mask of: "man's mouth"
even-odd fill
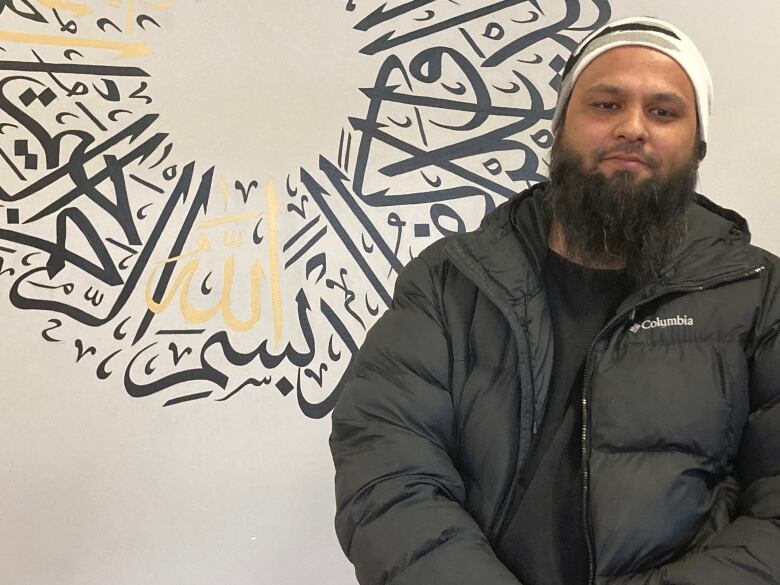
[[[621,169],[632,170],[648,169],[652,167],[646,160],[639,156],[634,155],[614,154],[602,158],[602,162],[607,162],[611,164],[611,166],[616,167]]]

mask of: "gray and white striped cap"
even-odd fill
[[[644,46],[660,51],[675,60],[687,74],[693,86],[696,95],[701,139],[707,142],[707,131],[713,97],[713,85],[711,75],[701,54],[691,39],[677,28],[662,20],[649,17],[630,17],[610,22],[596,30],[585,38],[570,57],[564,70],[556,108],[551,127],[556,131],[567,105],[574,86],[579,76],[591,62],[607,51],[622,46]]]

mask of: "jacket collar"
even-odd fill
[[[543,212],[546,183],[539,183],[510,199],[484,218],[478,231],[452,237],[444,249],[478,285],[488,288],[497,301],[515,305],[528,295],[534,295],[542,289],[540,273],[548,250],[547,228]],[[761,260],[757,250],[749,246],[750,236],[746,221],[737,213],[718,206],[698,193],[686,212],[687,228],[686,240],[672,252],[666,266],[661,270],[658,278],[628,296],[627,304],[657,295],[665,290],[693,288],[722,280],[735,279],[759,267]]]
[[[525,301],[527,295],[536,293],[541,290],[540,274],[547,251],[547,231],[542,213],[543,187],[539,184],[515,196],[498,207],[484,218],[477,231],[457,235],[447,239],[443,250],[469,278],[482,288],[500,305],[515,306]]]

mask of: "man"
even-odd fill
[[[442,239],[412,261],[398,278],[392,307],[372,329],[345,380],[345,388],[333,415],[332,451],[336,468],[337,534],[361,584],[423,585],[472,584],[770,585],[780,583],[780,267],[777,257],[750,245],[746,221],[694,192],[698,165],[705,154],[712,88],[709,73],[696,47],[681,31],[657,19],[631,18],[611,23],[584,39],[567,64],[553,123],[555,134],[549,183],[532,187],[487,216],[477,232]]]

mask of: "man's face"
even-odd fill
[[[637,182],[650,178],[663,179],[690,162],[697,140],[698,125],[695,93],[689,78],[677,62],[663,53],[644,47],[630,46],[613,49],[596,58],[582,73],[575,84],[566,112],[562,147],[581,156],[587,172],[599,172],[610,179],[617,172],[629,173]]]

